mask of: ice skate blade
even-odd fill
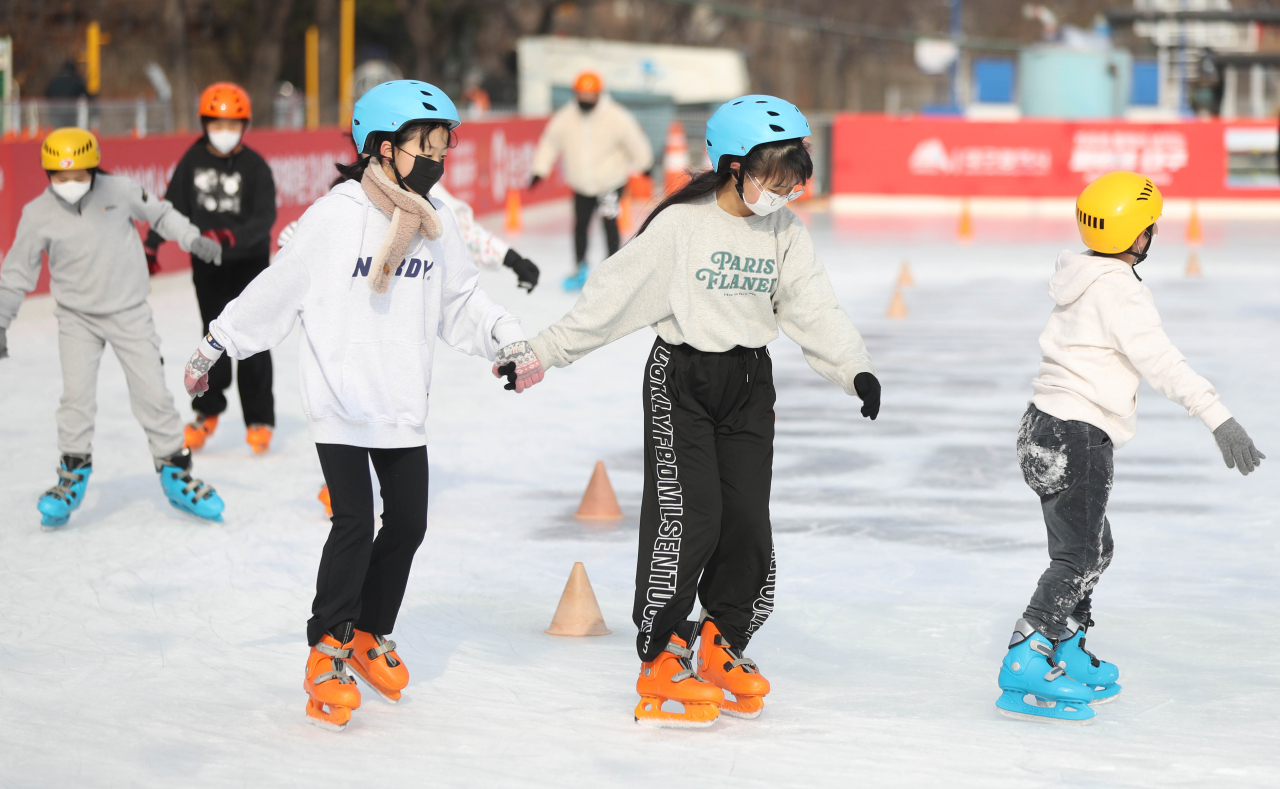
[[[351,708],[330,705],[329,712],[325,712],[323,704],[315,699],[309,699],[306,710],[307,720],[311,724],[323,729],[336,732],[342,732],[350,721]]]
[[[1006,690],[996,702],[999,712],[1007,717],[1041,723],[1068,725],[1085,725],[1091,722],[1096,714],[1087,704],[1081,702],[1045,700],[1037,698],[1035,705],[1024,700],[1025,692]]]
[[[1101,704],[1105,704],[1115,700],[1121,693],[1122,687],[1117,684],[1113,684],[1108,686],[1092,686],[1094,693],[1094,699],[1089,706],[1095,706]]]
[[[363,674],[354,660],[347,663],[347,667],[351,669],[353,675],[385,701],[391,704],[397,704],[402,697],[401,691],[393,691],[386,689],[375,683]]]
[[[743,695],[732,700],[727,697],[720,707],[721,713],[728,716],[744,719],[755,719],[761,715],[764,704],[764,697]]]
[[[221,514],[211,518],[203,517],[184,508],[170,499],[169,502],[173,508],[201,523],[223,523],[224,520]]]
[[[684,712],[668,712],[661,709],[662,699],[644,696],[634,710],[634,721],[639,725],[654,728],[705,728],[711,726],[720,715],[720,709],[716,704],[692,702],[683,703]]]

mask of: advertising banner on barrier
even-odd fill
[[[1276,168],[1277,130],[1275,121],[1195,121],[1171,123],[1029,120],[1010,122],[980,122],[952,119],[845,114],[834,119],[832,149],[832,193],[845,194],[1031,197],[1073,197],[1094,177],[1111,170],[1135,170],[1150,176],[1168,196],[1183,198],[1280,198],[1280,179]]]
[[[442,184],[455,196],[471,204],[477,215],[502,210],[508,188],[522,189],[528,183],[534,148],[546,119],[519,119],[467,122],[458,128],[458,144],[448,155]],[[284,225],[298,218],[310,204],[326,193],[337,174],[333,164],[354,160],[354,147],[348,134],[336,127],[313,131],[252,131],[246,134],[245,143],[263,155],[272,171],[277,191],[277,220],[272,232],[272,241]],[[195,139],[195,135],[141,138],[105,138],[101,140],[103,170],[135,179],[150,193],[163,195],[178,161]],[[9,250],[24,206],[48,187],[48,179],[40,166],[39,141],[0,143],[0,253]],[[565,197],[570,194],[558,169],[535,190],[522,192],[522,201],[532,203]],[[164,271],[189,268],[189,257],[170,242],[161,247],[160,262]],[[37,293],[48,291],[48,270],[43,270]]]

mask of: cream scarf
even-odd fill
[[[403,258],[414,235],[420,232],[429,242],[439,239],[442,233],[442,223],[430,200],[402,188],[387,176],[379,161],[374,159],[366,168],[360,185],[374,205],[391,218],[390,228],[374,258],[369,279],[370,288],[377,294],[384,294],[388,290],[393,272]]]

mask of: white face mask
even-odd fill
[[[225,155],[231,153],[239,144],[241,139],[242,133],[237,131],[211,131],[206,134],[210,144],[219,152]]]
[[[92,179],[84,181],[75,181],[55,182],[51,183],[51,188],[55,194],[68,203],[73,205],[79,202],[90,190],[92,183]]]
[[[747,175],[760,192],[760,194],[755,203],[746,202],[744,197],[744,201],[751,212],[758,216],[768,216],[780,209],[803,194],[803,189],[794,190],[788,195],[779,195],[765,190],[755,176]]]

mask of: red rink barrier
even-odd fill
[[[1275,176],[1276,121],[1196,121],[1163,123],[1033,120],[994,122],[842,113],[834,121],[832,145],[832,190],[833,194],[1022,197],[1075,197],[1084,185],[1102,173],[1118,169],[1133,170],[1149,175],[1167,196],[1182,198],[1280,198],[1280,185]]]
[[[470,203],[477,215],[502,210],[508,188],[522,188],[528,183],[534,148],[546,118],[465,122],[458,130],[458,145],[447,157],[443,184],[457,197]],[[327,191],[337,174],[333,163],[351,161],[354,155],[350,135],[336,127],[313,131],[248,131],[244,142],[265,157],[272,171],[277,190],[277,221],[272,230],[272,250],[277,233]],[[142,138],[102,138],[102,166],[109,173],[131,177],[153,194],[163,195],[178,161],[195,140],[195,135]],[[23,207],[47,188],[48,178],[40,166],[39,141],[0,143],[0,250],[7,251],[12,243]],[[522,194],[524,203],[537,203],[570,195],[558,169],[536,189]],[[174,271],[190,267],[189,257],[172,242],[162,245],[159,259],[163,271]],[[45,266],[35,293],[48,291],[48,270]]]

